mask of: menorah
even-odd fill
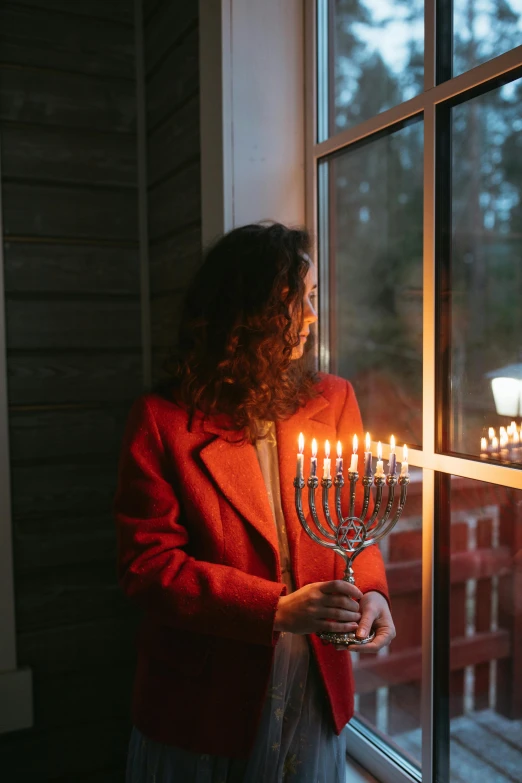
[[[303,475],[304,438],[300,434],[296,477],[294,481],[296,510],[300,523],[310,538],[322,546],[332,550],[345,561],[345,570],[343,580],[355,585],[353,564],[357,556],[368,547],[377,543],[390,533],[398,521],[405,506],[409,478],[406,446],[399,478],[395,473],[396,463],[393,435],[388,474],[384,475],[380,442],[378,450],[378,459],[375,476],[372,475],[372,458],[368,433],[366,437],[365,468],[362,484],[364,489],[361,514],[355,515],[356,491],[359,474],[357,470],[357,437],[354,435],[354,454],[347,474],[349,485],[349,515],[344,517],[342,511],[342,491],[345,484],[341,446],[339,442],[335,477],[332,482],[330,474],[329,445],[327,440],[325,447],[324,475],[321,481],[322,493],[322,508],[327,528],[319,517],[316,505],[316,494],[319,484],[317,474],[317,447],[315,439],[312,446],[311,473],[305,484]],[[366,638],[357,638],[355,633],[322,632],[317,635],[322,641],[345,647],[369,644],[375,637],[374,631]],[[302,491],[307,485],[310,514],[317,532],[311,528],[303,510]],[[333,485],[335,489],[335,522],[330,512],[329,494]],[[401,489],[398,504],[394,514],[392,514],[397,484]],[[372,483],[376,488],[374,506],[370,513],[370,500]],[[385,485],[388,489],[386,504],[380,517]]]

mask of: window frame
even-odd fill
[[[437,449],[437,417],[441,401],[441,390],[437,381],[436,343],[437,305],[437,184],[436,180],[437,128],[442,110],[458,100],[469,98],[480,88],[516,74],[522,67],[522,45],[445,81],[450,74],[449,52],[444,37],[452,33],[452,4],[446,0],[424,0],[424,92],[354,126],[327,137],[328,89],[323,89],[328,58],[328,0],[305,0],[305,101],[306,124],[305,141],[306,220],[308,228],[319,238],[317,250],[320,288],[319,311],[323,326],[319,335],[318,358],[320,370],[330,371],[330,344],[328,198],[327,166],[318,166],[331,153],[348,148],[357,142],[392,129],[413,116],[422,115],[424,126],[423,287],[423,449],[409,449],[409,464],[423,469],[422,528],[422,595],[423,617],[422,642],[422,776],[389,746],[375,737],[356,719],[348,725],[350,751],[354,758],[379,779],[391,783],[421,780],[426,783],[444,779],[448,764],[448,718],[445,706],[437,696],[449,673],[449,649],[442,650],[431,642],[445,626],[444,607],[433,598],[449,578],[449,562],[443,562],[438,544],[445,532],[439,528],[437,508],[441,492],[439,486],[446,476],[453,475],[522,490],[522,470],[459,456],[441,453]],[[389,457],[389,446],[383,444],[384,458]],[[377,444],[371,443],[375,455]]]

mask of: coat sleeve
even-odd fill
[[[116,523],[118,550],[118,578],[124,592],[161,623],[181,630],[216,635],[269,646],[275,644],[279,634],[273,630],[278,599],[287,592],[285,585],[254,576],[229,566],[196,560],[183,551],[188,542],[188,533],[182,522],[182,509],[168,476],[168,463],[158,428],[146,396],[142,395],[135,402],[128,417],[119,460],[117,488],[113,503],[113,510]]]
[[[363,593],[378,591],[390,602],[387,581],[382,556],[377,545],[372,545],[364,550],[354,561],[354,575],[356,584]],[[352,385],[346,381],[346,395],[338,425],[338,434],[342,443],[346,445],[345,454],[351,454],[351,447],[353,434],[357,434],[360,444],[364,444],[364,435],[360,411]],[[362,508],[363,488],[360,480],[357,485],[356,506],[356,514],[360,513]],[[347,516],[349,512],[348,507],[348,493],[345,486],[343,494],[343,515]],[[359,465],[360,473],[363,466]],[[362,451],[359,447],[359,456]]]

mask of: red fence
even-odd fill
[[[522,719],[522,492],[460,478],[452,478],[450,484],[451,528],[450,659],[450,709],[452,718],[470,710],[479,710],[490,707],[510,719]],[[405,515],[385,545],[385,557],[397,635],[386,656],[359,656],[355,669],[360,715],[379,726],[377,689],[385,688],[385,729],[391,736],[420,726],[422,653],[422,565],[421,484],[411,483]]]

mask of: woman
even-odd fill
[[[145,609],[139,636],[127,778],[128,783],[271,782],[286,780],[335,783],[345,777],[345,724],[353,714],[353,681],[349,654],[321,644],[315,633],[323,630],[354,631],[364,638],[373,626],[377,638],[362,650],[376,652],[394,637],[382,560],[375,546],[363,552],[355,565],[357,588],[342,581],[343,561],[302,534],[293,503],[297,435],[302,430],[308,440],[348,440],[363,428],[353,390],[346,380],[306,370],[303,353],[315,320],[316,271],[309,257],[308,233],[276,224],[244,226],[225,235],[211,248],[186,298],[179,334],[179,349],[172,384],[137,399],[129,416],[120,459],[118,488],[114,504],[118,533],[120,582],[125,592]]]

